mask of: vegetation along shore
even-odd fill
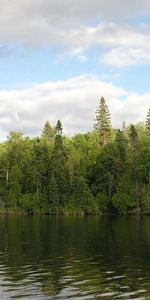
[[[126,126],[124,121],[121,129],[114,129],[111,125],[111,114],[104,98],[102,97],[97,108],[94,123],[94,129],[90,132],[69,137],[64,136],[61,121],[58,120],[56,126],[52,127],[48,121],[45,124],[40,137],[30,138],[25,136],[20,132],[10,132],[7,141],[0,143],[0,213],[50,214],[132,214],[150,213],[150,108],[143,122]]]

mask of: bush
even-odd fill
[[[112,203],[115,209],[116,208],[120,214],[125,214],[128,210],[129,209],[132,207],[133,207],[133,199],[132,201],[131,196],[121,191],[117,192],[112,198]]]

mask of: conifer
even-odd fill
[[[150,107],[147,114],[146,123],[146,129],[149,136],[150,136]]]
[[[94,127],[97,131],[99,134],[99,141],[103,148],[103,146],[109,141],[111,134],[111,116],[107,105],[106,104],[105,99],[102,97],[100,100],[99,104],[96,111],[96,115]]]

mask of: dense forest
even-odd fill
[[[10,132],[7,141],[0,143],[0,212],[15,212],[57,214],[57,213],[68,214],[81,214],[96,213],[100,214],[113,213],[125,214],[126,213],[150,213],[150,108],[143,123],[133,124],[126,126],[124,121],[121,129],[114,129],[111,125],[111,114],[104,98],[102,97],[97,108],[95,116],[94,127],[92,131],[85,134],[77,134],[72,137],[68,137],[64,136],[61,121],[58,120],[56,126],[52,127],[48,121],[45,124],[40,137],[30,138],[25,136],[20,132]]]

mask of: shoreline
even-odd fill
[[[44,212],[35,212],[31,213],[20,211],[0,211],[0,216],[69,216],[78,216],[82,217],[89,216],[109,217],[113,216],[115,217],[120,216],[124,217],[133,216],[150,216],[150,212],[132,212],[124,214],[110,213],[105,213],[99,212],[101,213],[92,212],[94,213],[75,212],[74,213],[72,212],[63,213],[61,212],[48,213]]]

